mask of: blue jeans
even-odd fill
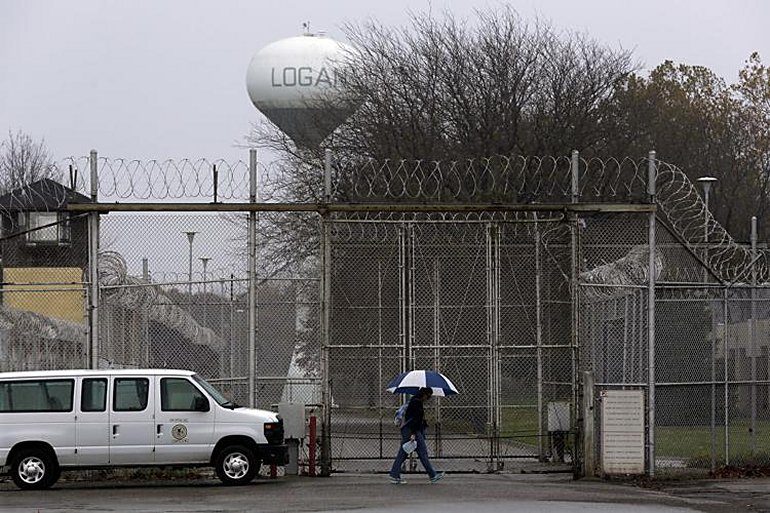
[[[408,455],[401,446],[411,438],[411,434],[408,427],[401,428],[401,441],[397,455],[389,474],[392,478],[400,478],[401,466],[408,457]],[[414,434],[417,442],[417,453],[420,460],[429,477],[432,478],[437,474],[429,461],[427,448],[424,431],[420,431]]]

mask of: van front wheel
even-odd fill
[[[34,448],[21,450],[14,458],[11,468],[13,481],[20,489],[31,490],[45,489],[51,487],[57,480],[60,474],[58,466],[54,458],[45,450]]]
[[[215,463],[215,470],[220,480],[226,485],[243,485],[251,482],[259,470],[260,464],[254,452],[246,446],[238,445],[232,445],[222,449],[217,456]]]

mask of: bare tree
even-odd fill
[[[285,201],[320,201],[323,188],[323,150],[330,147],[339,166],[365,168],[366,162],[431,161],[459,161],[504,155],[567,155],[573,149],[597,154],[606,146],[604,122],[617,84],[636,69],[629,51],[611,49],[582,34],[556,31],[544,20],[524,21],[512,9],[480,11],[471,25],[446,14],[440,17],[415,14],[406,28],[390,28],[376,22],[346,26],[345,30],[353,48],[343,64],[341,90],[331,92],[328,102],[339,102],[340,96],[359,107],[320,147],[298,147],[273,125],[256,126],[248,138],[252,144],[269,148],[280,157],[273,189]],[[307,243],[316,241],[316,226],[283,214],[275,230],[267,230],[262,240],[277,252],[269,262],[293,265],[309,255]],[[351,185],[345,182],[346,173],[341,171],[334,194],[337,201],[356,201],[361,199]],[[307,111],[323,116],[317,102]],[[371,166],[371,174],[381,171],[375,166]]]
[[[615,83],[632,73],[636,66],[628,51],[609,48],[582,34],[556,31],[544,21],[525,22],[512,9],[479,12],[472,28],[447,14],[440,18],[416,14],[407,28],[392,29],[375,22],[346,26],[347,35],[354,49],[346,62],[340,93],[361,106],[326,142],[340,158],[450,160],[513,154],[564,154],[575,148],[586,150],[602,146],[602,132],[598,129],[606,103],[613,93]],[[252,133],[251,141],[271,147],[283,155],[307,159],[308,152],[318,159],[320,148],[299,150],[280,132],[263,126]]]
[[[19,130],[14,133],[9,129],[8,138],[0,143],[0,191],[6,192],[44,178],[57,178],[59,174],[56,170],[51,156],[43,140],[37,142],[29,135]]]

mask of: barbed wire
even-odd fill
[[[460,161],[339,161],[333,167],[333,201],[364,202],[529,203],[565,203],[573,200],[571,161],[569,157],[494,156]],[[98,201],[244,201],[248,199],[249,166],[243,161],[227,162],[223,160],[153,160],[145,161],[99,157],[97,161]],[[770,269],[766,250],[753,257],[751,251],[736,243],[706,208],[695,186],[678,167],[657,160],[656,199],[661,213],[684,243],[699,253],[722,282],[749,281],[753,269],[759,282],[770,282]],[[585,202],[615,202],[632,203],[648,201],[646,181],[648,158],[579,158],[577,200]],[[55,211],[63,209],[69,203],[90,201],[89,157],[72,157],[57,162],[53,173],[60,181],[46,179],[19,187],[0,196],[0,214],[10,215],[26,209]],[[319,162],[277,162],[258,163],[259,201],[319,202],[323,192],[323,165]],[[447,212],[420,216],[391,212],[350,214],[346,219],[389,221],[418,220],[520,220],[520,214],[500,212],[460,214]],[[19,224],[9,231],[19,233],[31,227]]]
[[[656,250],[654,261],[655,268],[651,271],[649,263],[650,252],[648,246],[642,245],[636,245],[626,255],[615,261],[598,266],[590,270],[581,273],[579,277],[584,297],[590,300],[605,299],[629,293],[629,287],[647,284],[652,273],[656,282],[661,275],[664,267],[664,258],[661,250]]]
[[[759,250],[754,258],[750,249],[736,242],[722,225],[714,219],[694,185],[678,167],[659,161],[656,183],[657,193],[656,200],[662,214],[670,224],[673,230],[692,251],[700,256],[719,279],[726,283],[749,282],[754,271],[758,283],[770,283],[770,268],[768,264],[768,251]]]
[[[548,203],[568,202],[572,196],[571,160],[567,157],[496,156],[462,161],[393,161],[337,162],[333,167],[333,196],[335,201],[378,202],[382,201]],[[246,162],[202,159],[173,161],[114,159],[99,157],[97,161],[97,193],[99,201],[217,201],[249,200],[249,168]],[[646,199],[646,159],[594,159],[579,159],[578,196],[584,201],[640,202]],[[257,164],[259,201],[318,202],[323,194],[323,166],[317,163],[277,161]],[[89,157],[71,157],[55,163],[52,175],[59,176],[58,181],[48,180],[36,186],[25,184],[1,197],[0,208],[27,205],[32,197],[48,201],[52,208],[63,207],[78,192],[78,201],[89,201],[91,192]]]
[[[147,313],[150,319],[178,332],[182,336],[196,344],[216,347],[222,344],[220,338],[209,328],[201,326],[190,313],[176,305],[174,301],[161,291],[157,285],[153,285],[141,278],[128,275],[125,259],[119,253],[112,251],[104,251],[99,254],[98,270],[104,304],[120,307],[131,310],[141,310]]]
[[[84,324],[46,316],[32,311],[22,310],[4,305],[0,305],[0,329],[7,330],[15,330],[26,338],[85,343],[87,330]]]
[[[476,202],[499,201],[522,203],[564,202],[572,197],[570,157],[501,156],[458,161],[395,160],[354,162],[341,161],[334,163],[332,189],[336,201],[373,201]],[[249,200],[249,167],[247,162],[203,159],[161,160],[142,160],[98,157],[97,162],[97,193],[100,201],[144,201],[195,200],[218,201]],[[644,199],[646,169],[644,159],[604,159],[579,159],[579,196],[585,200],[597,198],[607,201],[639,201]],[[257,163],[258,189],[261,202],[274,200],[306,202],[319,201],[323,193],[324,173],[322,163],[274,161]],[[57,181],[69,189],[85,196],[92,194],[89,157],[69,157],[54,164],[50,174],[59,177]],[[66,199],[58,189],[46,191],[49,199],[60,199],[59,207]],[[28,183],[11,195],[24,199]]]

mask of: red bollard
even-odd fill
[[[316,477],[316,449],[317,439],[316,435],[317,425],[317,418],[315,415],[311,415],[309,419],[309,445],[308,449],[309,453],[308,470],[308,476],[312,477]]]
[[[276,479],[277,477],[277,468],[276,464],[271,464],[270,467],[270,478],[272,479]]]

